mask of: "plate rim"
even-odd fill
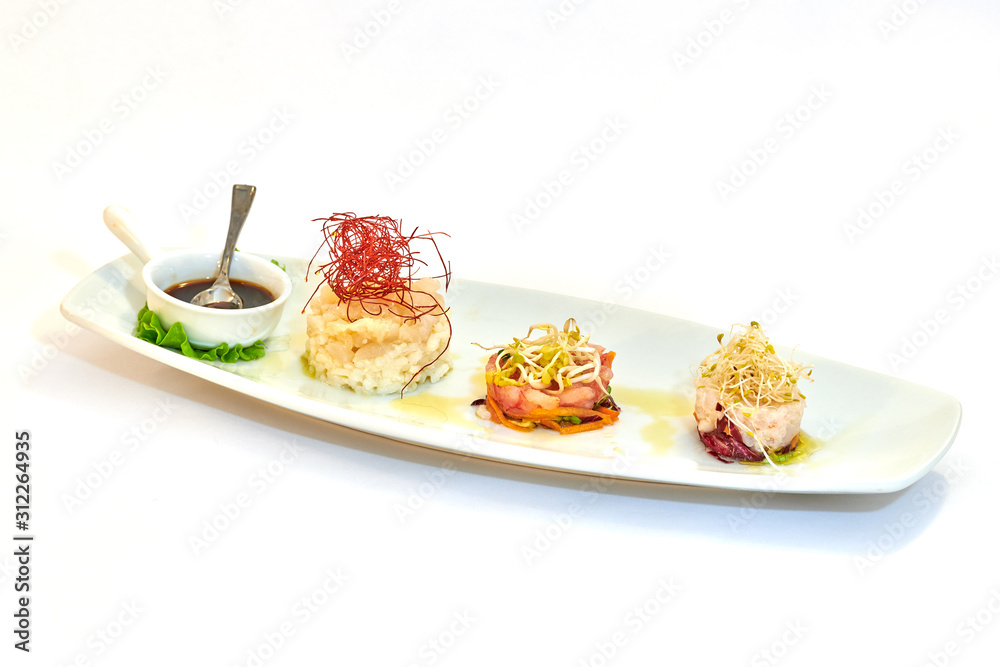
[[[60,301],[59,309],[62,316],[80,327],[148,358],[222,387],[294,412],[358,431],[439,451],[539,469],[642,482],[724,490],[773,493],[830,495],[885,494],[907,488],[928,473],[943,458],[957,438],[962,420],[962,406],[957,398],[943,391],[908,380],[801,351],[806,355],[845,370],[865,372],[920,391],[933,394],[954,412],[954,421],[948,435],[934,453],[921,465],[898,475],[881,478],[882,484],[873,485],[869,478],[853,484],[843,478],[832,485],[829,478],[786,476],[776,485],[777,474],[750,474],[711,470],[694,470],[697,480],[668,478],[614,471],[614,459],[590,457],[494,441],[490,453],[473,452],[433,442],[433,438],[413,438],[414,431],[440,433],[420,424],[398,420],[389,420],[311,397],[295,395],[283,389],[226,371],[211,363],[189,358],[173,350],[158,347],[124,332],[104,326],[74,309],[74,299],[98,276],[123,262],[138,261],[130,254],[125,254],[99,267],[77,282]],[[478,285],[534,293],[541,296],[554,294],[535,289],[516,287],[459,278],[459,284]],[[710,325],[627,306],[616,308],[701,327]],[[267,255],[285,264],[308,261],[299,257]],[[122,283],[121,290],[135,279],[134,275]],[[531,457],[513,455],[531,452]],[[573,297],[596,304],[602,302]]]

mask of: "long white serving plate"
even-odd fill
[[[306,261],[282,257],[295,287],[264,359],[232,364],[199,362],[133,337],[136,315],[145,299],[138,261],[130,255],[109,263],[84,279],[65,296],[60,309],[67,319],[137,353],[235,391],[307,415],[369,433],[442,450],[521,465],[609,477],[705,487],[787,493],[886,493],[904,488],[922,477],[941,459],[956,437],[961,417],[960,403],[947,394],[905,381],[797,352],[795,359],[815,366],[802,429],[817,444],[811,453],[781,467],[721,463],[707,453],[698,438],[693,417],[694,394],[692,368],[716,347],[717,329],[645,311],[617,307],[586,300],[476,282],[453,280],[446,299],[452,309],[454,369],[439,383],[421,386],[404,398],[362,396],[326,385],[309,376],[302,361],[305,339],[305,317],[300,313],[316,284],[304,281]],[[597,431],[564,436],[542,429],[522,434],[476,418],[470,403],[484,394],[483,369],[487,353],[472,343],[505,344],[537,322],[561,323],[575,317],[594,342],[615,351],[613,394],[624,411],[616,425]]]

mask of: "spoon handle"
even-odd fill
[[[110,231],[129,248],[136,257],[144,264],[148,262],[153,254],[136,233],[132,216],[128,210],[122,207],[113,205],[105,208],[103,215],[104,222]]]
[[[230,265],[237,240],[246,221],[255,196],[256,188],[250,185],[234,185],[232,194],[231,217],[224,250],[219,269],[219,278],[228,281]]]

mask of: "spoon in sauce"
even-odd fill
[[[229,278],[229,270],[237,239],[243,227],[254,199],[256,187],[248,185],[234,185],[232,194],[231,217],[225,245],[219,264],[217,275],[212,286],[196,295],[191,301],[193,305],[213,308],[238,309],[243,307],[242,299],[232,288]]]

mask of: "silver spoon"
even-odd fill
[[[217,276],[212,286],[196,295],[191,301],[192,305],[219,308],[239,309],[243,307],[242,299],[233,290],[229,280],[229,270],[232,257],[238,237],[243,227],[254,199],[256,187],[248,185],[233,185],[230,223],[224,249],[219,265]]]

